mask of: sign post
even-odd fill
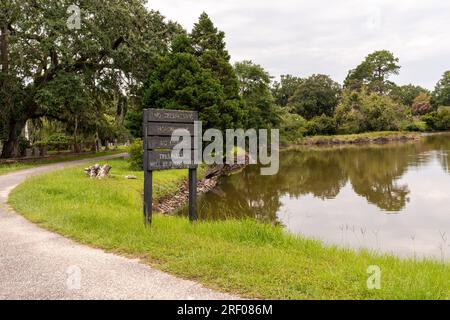
[[[182,129],[187,130],[190,134],[193,140],[195,136],[194,127],[195,121],[198,121],[198,112],[154,109],[146,109],[144,113],[143,129],[144,135],[144,206],[144,219],[145,225],[152,225],[152,180],[154,171],[177,169],[189,169],[189,217],[192,222],[198,220],[197,205],[197,166],[194,162],[194,157],[191,157],[192,163],[180,165],[173,162],[171,155],[171,151],[179,142],[171,140],[172,136],[175,130]],[[193,144],[192,154],[194,150],[196,144]]]

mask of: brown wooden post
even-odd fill
[[[197,196],[197,169],[189,169],[189,218],[191,222],[197,221],[198,219]]]
[[[144,223],[147,227],[152,224],[152,212],[153,208],[152,203],[152,184],[153,172],[149,169],[148,146],[148,141],[147,137],[148,133],[148,125],[147,121],[148,117],[148,111],[144,109],[143,133],[144,153],[143,157],[144,179],[144,206],[143,204],[144,212]]]

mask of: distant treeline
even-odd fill
[[[450,110],[441,106],[450,106],[450,71],[446,71],[433,92],[416,85],[399,86],[388,79],[400,71],[399,60],[390,52],[382,50],[369,55],[351,71],[342,86],[328,76],[318,74],[303,78],[285,74],[276,82],[262,66],[248,60],[231,65],[224,32],[217,29],[206,13],[202,14],[190,33],[175,22],[168,21],[158,12],[148,10],[142,0],[121,1],[87,0],[81,4],[81,29],[70,30],[67,26],[67,9],[73,2],[68,0],[58,2],[47,0],[39,2],[4,0],[1,5],[2,11],[0,22],[1,39],[0,106],[0,138],[3,158],[17,156],[30,144],[42,145],[53,141],[52,134],[78,149],[80,144],[98,146],[116,140],[123,141],[142,136],[142,109],[147,108],[161,108],[199,111],[205,128],[279,128],[286,143],[311,135],[393,130],[450,130]]]

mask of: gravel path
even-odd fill
[[[60,300],[69,299],[136,299],[140,300],[157,299],[195,299],[234,299],[235,297],[210,290],[194,282],[180,279],[142,264],[138,261],[118,256],[85,246],[51,232],[42,229],[31,223],[6,206],[7,197],[11,190],[31,176],[67,167],[109,159],[124,155],[116,155],[107,157],[54,164],[0,176],[0,299],[56,299]]]

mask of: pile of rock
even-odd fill
[[[172,213],[183,206],[188,202],[189,196],[189,188],[188,181],[185,181],[180,188],[180,189],[175,195],[171,195],[164,197],[155,203],[154,204],[154,210],[159,213],[168,214]],[[197,185],[197,193],[202,194],[206,193],[210,191],[216,187],[218,182],[218,177],[213,177],[215,178],[206,179],[199,181]]]
[[[95,164],[95,165],[85,169],[85,173],[91,178],[102,179],[108,177],[112,167],[109,165],[108,164],[104,165]]]
[[[213,191],[220,194],[220,190],[214,189],[217,187],[220,177],[237,173],[244,169],[249,164],[249,159],[246,155],[246,164],[222,165],[218,165],[210,166],[207,171],[204,179],[198,182],[197,189],[198,194],[204,194],[208,192]],[[178,192],[174,195],[170,195],[162,198],[154,204],[154,210],[159,213],[168,214],[173,213],[182,207],[188,202],[189,196],[189,188],[188,181],[185,181]]]

